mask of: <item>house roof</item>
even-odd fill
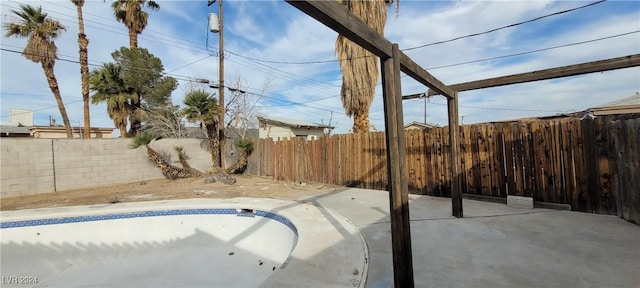
[[[52,131],[64,131],[66,127],[62,126],[27,126],[7,124],[2,124],[0,127],[0,134],[7,136],[14,135],[12,136],[31,136],[33,133],[45,131],[51,132]],[[91,127],[89,131],[94,132],[111,133],[116,128],[111,128]],[[84,127],[72,127],[72,130],[77,131],[81,131]]]
[[[625,98],[621,99],[598,106],[591,108],[587,110],[593,113],[593,115],[597,116],[615,114],[640,113],[640,93],[636,92],[635,95]]]
[[[428,123],[423,123],[414,121],[404,126],[405,129],[411,126],[415,126],[423,128],[430,128],[439,127],[436,125]]]
[[[62,126],[33,126],[28,128],[31,130],[47,130],[52,131],[63,130],[67,129],[65,127],[61,125]],[[115,128],[93,127],[90,127],[90,131],[112,131],[117,129]],[[74,130],[81,131],[79,130],[84,129],[84,127],[72,126],[71,129]]]
[[[238,139],[242,138],[239,131],[235,129],[231,129],[227,128],[226,130],[225,128],[225,137],[232,139]],[[259,138],[259,129],[253,128],[248,128],[245,133],[245,137],[246,139]]]
[[[262,117],[257,117],[259,122],[263,122],[275,124],[288,127],[297,128],[325,128],[331,129],[335,128],[332,126],[321,124],[314,123],[303,120],[297,120],[281,118],[260,116]]]
[[[0,125],[0,133],[5,134],[23,134],[30,135],[30,126],[9,125]]]
[[[635,95],[625,98],[614,101],[598,106],[591,108],[593,109],[598,108],[602,108],[613,107],[622,106],[635,105],[640,106],[640,93],[636,92]]]

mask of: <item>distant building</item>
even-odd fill
[[[635,95],[587,109],[583,111],[544,116],[519,118],[520,119],[510,119],[497,121],[493,121],[493,123],[525,122],[529,122],[543,120],[575,119],[583,119],[588,117],[593,118],[600,116],[634,114],[640,114],[640,93],[636,92]]]
[[[33,113],[31,110],[23,109],[10,109],[10,123],[19,126],[33,126]]]
[[[32,127],[21,126],[9,124],[4,124],[0,125],[0,137],[31,137],[30,128]]]
[[[4,123],[0,124],[0,137],[21,137],[44,138],[52,139],[53,138],[67,138],[65,127],[56,125],[55,119],[50,119],[50,126],[33,126],[33,113],[31,110],[23,109],[11,109],[10,112],[11,118],[9,123]],[[91,138],[112,138],[112,133],[116,128],[104,128],[90,127],[90,134]],[[71,127],[73,138],[82,138],[84,127]]]
[[[62,138],[67,138],[66,131],[63,126],[32,126],[32,127],[8,125],[2,124],[4,125],[0,125],[0,137],[20,137],[43,138],[49,139]],[[90,130],[90,134],[91,138],[112,138],[112,133],[116,128],[100,128],[92,127]],[[82,138],[83,127],[72,127],[73,138]]]
[[[31,134],[33,138],[45,138],[49,139],[56,138],[67,138],[65,127],[61,126],[35,126],[30,128]],[[90,127],[90,138],[112,138],[112,133],[116,128],[102,128]],[[73,138],[82,138],[84,127],[72,127]]]
[[[622,99],[591,108],[588,109],[584,112],[589,112],[593,114],[593,116],[600,116],[618,114],[623,114],[640,113],[640,93],[636,92],[636,94],[632,96]]]
[[[417,129],[430,129],[438,127],[437,125],[426,123],[422,123],[414,121],[404,126],[405,131],[406,130]]]
[[[271,138],[275,140],[279,138],[304,137],[309,140],[315,139],[328,134],[335,127],[327,125],[314,123],[302,120],[296,120],[280,118],[268,117],[262,117],[258,117],[259,125],[259,138]]]

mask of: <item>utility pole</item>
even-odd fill
[[[427,102],[428,96],[427,98],[426,94],[425,92],[424,107],[424,123],[426,126],[427,122]]]
[[[219,28],[219,89],[220,114],[219,123],[219,136],[220,150],[219,161],[220,166],[224,171],[225,167],[224,154],[225,140],[224,129],[225,123],[224,118],[226,113],[225,113],[224,90],[225,89],[224,82],[224,48],[223,44],[224,40],[223,31],[223,0],[218,0]]]
[[[219,161],[218,165],[224,170],[224,163],[225,165],[223,149],[224,151],[225,142],[224,129],[225,123],[224,119],[225,115],[224,87],[224,52],[223,11],[223,0],[218,0],[218,19],[219,46],[218,52],[219,64],[219,79],[218,83],[219,105],[220,109],[218,129],[219,142],[220,148],[218,157]],[[208,0],[208,6],[210,6],[217,1],[215,0]]]

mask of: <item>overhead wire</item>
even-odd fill
[[[187,42],[190,42],[197,45],[200,45],[201,43],[188,39],[180,38],[176,38],[175,35],[170,34],[151,29],[146,28],[144,31],[148,34],[148,33],[157,34],[168,36],[171,38],[179,39],[179,40]],[[109,18],[96,14],[95,14],[88,12],[83,11],[83,15],[88,15],[109,21],[113,21],[115,19],[113,18]],[[74,11],[75,13],[76,9],[75,6],[71,7],[58,4],[54,1],[50,1],[52,2],[47,2],[48,4],[57,6],[63,8]],[[94,21],[92,21],[101,25],[107,25],[100,22]],[[18,3],[18,2],[11,0],[8,1],[11,2]],[[108,26],[114,27],[116,26],[109,25]],[[121,29],[126,31],[126,29]],[[123,26],[119,26],[120,28]]]
[[[608,0],[600,0],[585,5],[540,16],[528,20],[507,25],[481,32],[469,34],[452,38],[447,40],[438,41],[409,48],[401,49],[401,51],[408,51],[451,42],[463,39],[477,36],[492,33],[501,30],[514,27],[544,19],[550,17],[559,15],[582,9],[606,2]],[[333,59],[309,61],[283,61],[259,59],[233,53],[237,56],[251,60],[260,62],[276,64],[292,64],[296,65],[315,64],[321,64],[345,60],[349,60],[347,58],[343,59]],[[350,59],[366,58],[369,57],[376,57],[374,56],[358,56]]]
[[[529,112],[540,112],[561,113],[565,113],[566,111],[557,110],[537,109],[515,108],[494,107],[478,106],[463,105],[458,104],[459,107],[475,109],[489,110],[504,111]],[[431,104],[441,106],[447,106],[447,104],[443,103],[433,102],[428,103]],[[408,102],[413,102],[422,101],[421,99],[412,99]]]
[[[594,39],[577,42],[544,48],[538,49],[506,55],[492,57],[463,62],[452,64],[430,67],[426,69],[432,70],[457,66],[487,61],[518,56],[551,50],[561,48],[585,44],[615,38],[632,34],[639,33],[640,30],[632,31],[613,35]]]
[[[197,79],[194,77],[182,75],[171,73],[163,72],[162,75],[170,76],[178,80],[193,82],[197,82]],[[79,56],[72,56],[61,54],[57,54],[58,58],[57,60],[71,63],[80,64],[79,60],[75,60]],[[106,62],[91,60],[95,63],[88,63],[89,66],[97,67],[101,67],[102,65],[108,63]],[[16,50],[4,48],[0,48],[0,50],[13,53],[22,54],[25,52]],[[148,72],[153,70],[141,68],[136,67],[132,67],[133,70]],[[0,45],[18,48],[17,46],[0,43]],[[60,56],[71,58],[74,60],[60,58]],[[28,53],[26,54],[32,55],[36,55],[38,54]],[[101,63],[96,65],[95,62]],[[200,61],[204,59],[200,59]]]
[[[589,7],[606,2],[608,0],[600,0],[585,5],[569,9],[548,14],[531,19],[524,21],[511,24],[481,32],[469,34],[462,36],[452,38],[447,40],[439,41],[434,42],[413,47],[402,49],[402,51],[408,51],[422,48],[435,45],[447,43],[462,39],[478,36],[495,32],[501,30],[514,27],[533,22],[550,17],[559,15],[570,12]]]
[[[13,114],[14,115],[12,116],[27,114],[34,112],[39,112],[56,108],[58,108],[57,104],[56,106],[47,107],[34,110],[26,112],[19,113]],[[82,102],[83,100],[81,99],[79,100],[68,102],[62,104],[67,105]],[[0,118],[2,118],[11,117],[12,115],[2,115]]]
[[[201,53],[209,50],[198,46],[184,44],[183,42],[190,42],[197,43],[189,40],[172,37],[159,37],[145,33],[138,36],[142,40],[167,46]],[[128,38],[128,30],[122,26],[116,26],[88,19],[84,19],[85,27],[93,28],[100,30],[105,31],[124,36]],[[64,16],[68,18],[55,18],[61,21],[70,23],[77,24],[77,16],[70,15],[55,11],[48,11],[46,12]],[[2,3],[0,5],[6,7],[15,9],[15,7]],[[12,0],[9,0],[8,2],[20,3]],[[89,23],[95,23],[99,26],[92,25]],[[106,29],[108,28],[112,28],[116,30]]]
[[[297,76],[315,83],[340,87],[340,86],[319,81],[275,68],[256,62],[260,62],[278,64],[309,64],[335,62],[340,60],[328,60],[301,62],[290,62],[263,60],[244,56],[228,50],[224,50],[229,53],[264,67],[268,71],[280,71],[293,77]],[[497,59],[517,56],[559,48],[588,43],[626,35],[639,32],[639,30],[625,33],[586,41],[546,48],[513,54],[494,57],[435,67],[427,69],[437,69]],[[529,20],[509,25],[483,32],[466,35],[443,41],[438,41],[444,43],[475,36],[485,34],[539,20],[545,18],[592,6],[607,1],[602,0],[575,8],[546,15]],[[263,95],[266,98],[270,98],[288,103],[288,105],[302,105],[327,99],[340,96],[340,95],[326,97],[305,102],[296,102]],[[172,70],[170,72],[181,69],[210,57],[210,54],[205,57]],[[410,48],[403,50],[410,50],[438,44],[436,42]],[[181,80],[195,82],[190,76],[179,75],[186,78]],[[332,110],[308,106],[307,107],[326,111],[337,112]],[[80,63],[76,61],[65,59],[58,59],[67,62]],[[493,108],[473,107],[468,107],[479,109],[491,109]],[[9,50],[3,48],[4,52]],[[10,51],[19,53],[19,51]],[[381,85],[377,83],[375,86]],[[70,17],[69,15],[63,14]],[[100,18],[108,19],[103,17]]]

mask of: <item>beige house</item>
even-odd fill
[[[67,138],[65,127],[56,125],[56,121],[50,117],[50,126],[33,126],[33,112],[28,109],[10,109],[10,123],[4,123],[0,124],[0,137],[26,137],[51,139],[58,138]],[[90,127],[90,138],[113,138],[112,133],[116,128],[106,128]],[[84,127],[71,127],[73,138],[82,138]]]
[[[303,137],[308,140],[312,140],[329,134],[334,127],[328,125],[318,124],[302,120],[296,120],[280,118],[268,117],[258,117],[259,125],[259,138],[271,138],[276,141],[279,138]]]
[[[43,138],[49,139],[62,138],[67,138],[65,127],[59,126],[35,126],[29,127],[25,126],[5,125],[0,125],[0,137],[20,137]],[[112,138],[112,133],[116,128],[96,128],[92,127],[90,131],[91,138]],[[72,127],[73,138],[82,138],[83,127]]]
[[[64,127],[60,126],[35,126],[30,128],[31,134],[33,138],[45,138],[49,139],[58,138],[67,138],[66,131]],[[104,128],[90,127],[90,138],[112,138],[112,133],[116,128]],[[73,138],[82,138],[84,127],[72,127]]]

